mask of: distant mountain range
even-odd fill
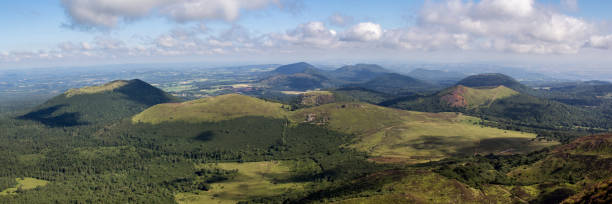
[[[443,86],[451,86],[455,84],[459,81],[468,76],[465,74],[460,72],[450,71],[435,70],[423,69],[419,68],[411,71],[407,75],[412,77],[418,79],[432,83],[439,84]]]
[[[355,65],[347,65],[339,68],[329,73],[333,78],[344,81],[349,83],[362,82],[366,82],[374,79],[379,76],[383,74],[392,73],[391,71],[384,68],[378,65],[372,64],[357,64]]]
[[[258,82],[269,88],[275,90],[293,90],[300,91],[346,87],[356,87],[365,88],[385,93],[396,94],[404,92],[418,92],[431,90],[435,85],[403,75],[392,72],[378,65],[370,64],[360,64],[343,66],[335,70],[328,71],[319,69],[305,62],[298,63],[281,66],[269,72],[262,74],[262,79]]]

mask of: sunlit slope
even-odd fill
[[[503,85],[492,88],[472,88],[460,85],[458,86],[448,89],[439,93],[438,94],[443,105],[447,105],[453,107],[460,107],[470,109],[477,108],[483,106],[489,106],[497,100],[507,98],[518,94],[520,93]]]
[[[386,101],[382,105],[387,106],[410,110],[415,110],[433,112],[438,112],[452,110],[465,110],[484,109],[489,108],[497,102],[501,100],[520,95],[518,91],[514,90],[503,85],[490,87],[478,87],[474,88],[461,85],[458,85],[441,91],[433,95],[418,97],[411,97],[395,99],[390,101]]]
[[[480,126],[478,118],[467,116],[457,113],[428,113],[400,110],[382,107],[364,103],[336,103],[305,109],[299,110],[290,117],[294,122],[306,122],[327,125],[330,129],[349,134],[357,135],[356,140],[348,146],[370,153],[375,156],[379,156],[378,160],[391,162],[400,161],[412,163],[440,159],[454,155],[527,152],[554,144],[547,142],[532,141],[536,136],[535,134],[525,133]]]
[[[166,122],[177,122],[198,123],[215,122],[253,116],[277,119],[289,119],[292,124],[305,123],[316,124],[343,133],[356,136],[354,140],[346,146],[370,153],[379,161],[390,162],[405,162],[414,163],[440,159],[456,155],[463,155],[497,153],[503,154],[527,152],[557,143],[536,141],[534,134],[511,131],[481,126],[478,118],[468,116],[458,113],[428,113],[393,109],[365,103],[348,102],[344,103],[332,103],[319,106],[292,111],[286,110],[285,105],[242,95],[232,94],[181,103],[161,104],[150,108],[132,118],[132,122],[139,123],[159,124]]]
[[[131,120],[135,123],[145,123],[158,124],[164,122],[185,122],[190,123],[213,122],[226,120],[249,116],[257,116],[273,118],[285,118],[286,112],[281,103],[270,102],[255,98],[238,94],[230,94],[215,97],[211,97],[180,103],[174,103],[160,104],[152,107],[134,116]]]

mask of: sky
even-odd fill
[[[289,63],[299,61],[328,63],[484,63],[538,67],[547,69],[612,71],[612,6],[612,1],[602,0],[379,0],[132,0],[26,0],[0,2],[0,68],[15,68],[95,65],[133,63],[174,63],[195,62],[219,64]]]

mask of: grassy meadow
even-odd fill
[[[296,122],[302,121],[310,115],[316,117],[315,122],[325,122],[332,129],[344,133],[357,135],[357,139],[349,147],[364,151],[378,157],[378,161],[400,161],[410,163],[417,163],[440,159],[456,155],[499,153],[525,153],[559,143],[537,140],[535,134],[499,129],[480,125],[481,119],[457,113],[428,113],[398,110],[362,103],[347,103],[341,104],[335,103],[307,109],[299,110],[290,118]]]
[[[213,183],[210,190],[187,193],[180,193],[175,196],[175,200],[180,204],[195,203],[218,203],[222,204],[250,200],[262,197],[270,197],[292,192],[302,191],[309,186],[310,182],[293,182],[288,180],[297,173],[295,169],[291,168],[293,162],[271,161],[264,161],[260,162],[231,163],[203,164],[198,168],[219,168],[225,170],[236,170],[237,174],[229,180]]]
[[[22,191],[34,189],[40,187],[46,186],[49,182],[47,181],[34,178],[24,177],[26,178],[16,178],[17,185],[14,187],[6,189],[0,191],[0,196],[10,195],[14,195]]]

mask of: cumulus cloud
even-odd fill
[[[280,5],[279,0],[131,0],[127,1],[123,0],[62,0],[62,5],[71,21],[69,26],[76,28],[98,28],[107,29],[116,27],[120,23],[150,16],[161,16],[177,22],[208,20],[212,19],[216,20],[235,21],[239,16],[241,11],[259,9],[271,5]]]
[[[61,59],[86,57],[104,59],[129,56],[182,56],[252,54],[272,53],[281,54],[313,51],[323,54],[359,49],[367,51],[371,49],[398,51],[467,51],[538,54],[567,54],[578,53],[582,49],[612,49],[612,34],[599,30],[599,26],[580,18],[564,14],[531,0],[484,0],[478,1],[448,0],[446,1],[427,1],[419,13],[415,24],[407,27],[385,28],[375,22],[360,22],[354,23],[347,17],[339,14],[331,16],[325,22],[319,21],[306,22],[281,32],[263,33],[253,33],[250,29],[234,24],[226,30],[211,30],[202,22],[186,27],[180,27],[157,36],[144,36],[128,43],[118,39],[102,36],[87,42],[64,42],[51,49],[27,52],[0,52],[0,61],[17,61],[29,59]],[[112,27],[123,21],[147,17],[153,15],[161,15],[176,21],[189,21],[201,19],[218,19],[230,21],[239,17],[241,10],[256,9],[276,4],[281,0],[229,0],[225,1],[201,0],[135,0],[127,3],[117,0],[64,0],[67,11],[81,25]],[[202,2],[211,2],[211,7],[204,8]],[[328,25],[337,26],[337,30],[331,29]],[[110,18],[97,18],[105,15]]]
[[[419,28],[445,32],[452,34],[468,35],[472,38],[478,38],[482,45],[499,50],[523,53],[575,53],[581,48],[595,30],[593,25],[582,19],[565,15],[545,8],[541,8],[532,0],[483,0],[477,3],[470,1],[451,0],[441,3],[428,3],[422,11],[419,20]]]
[[[181,1],[174,1],[165,5],[161,9],[161,13],[173,20],[181,22],[202,20],[203,19],[218,19],[232,21],[237,19],[241,10],[248,10],[259,9],[273,3],[278,3],[278,0],[185,0]]]
[[[327,28],[323,22],[314,21],[299,25],[297,28],[289,30],[283,34],[272,34],[268,36],[267,45],[269,46],[278,45],[276,44],[281,43],[287,42],[294,45],[310,46],[319,47],[333,47],[337,45],[337,31]]]
[[[603,49],[611,49],[612,47],[612,35],[607,35],[603,36],[592,36],[589,40],[588,44],[587,45],[591,47]]]
[[[344,37],[341,39],[348,41],[371,41],[378,40],[382,37],[383,31],[380,25],[370,22],[363,22],[365,23],[360,23],[350,28],[344,33]]]

